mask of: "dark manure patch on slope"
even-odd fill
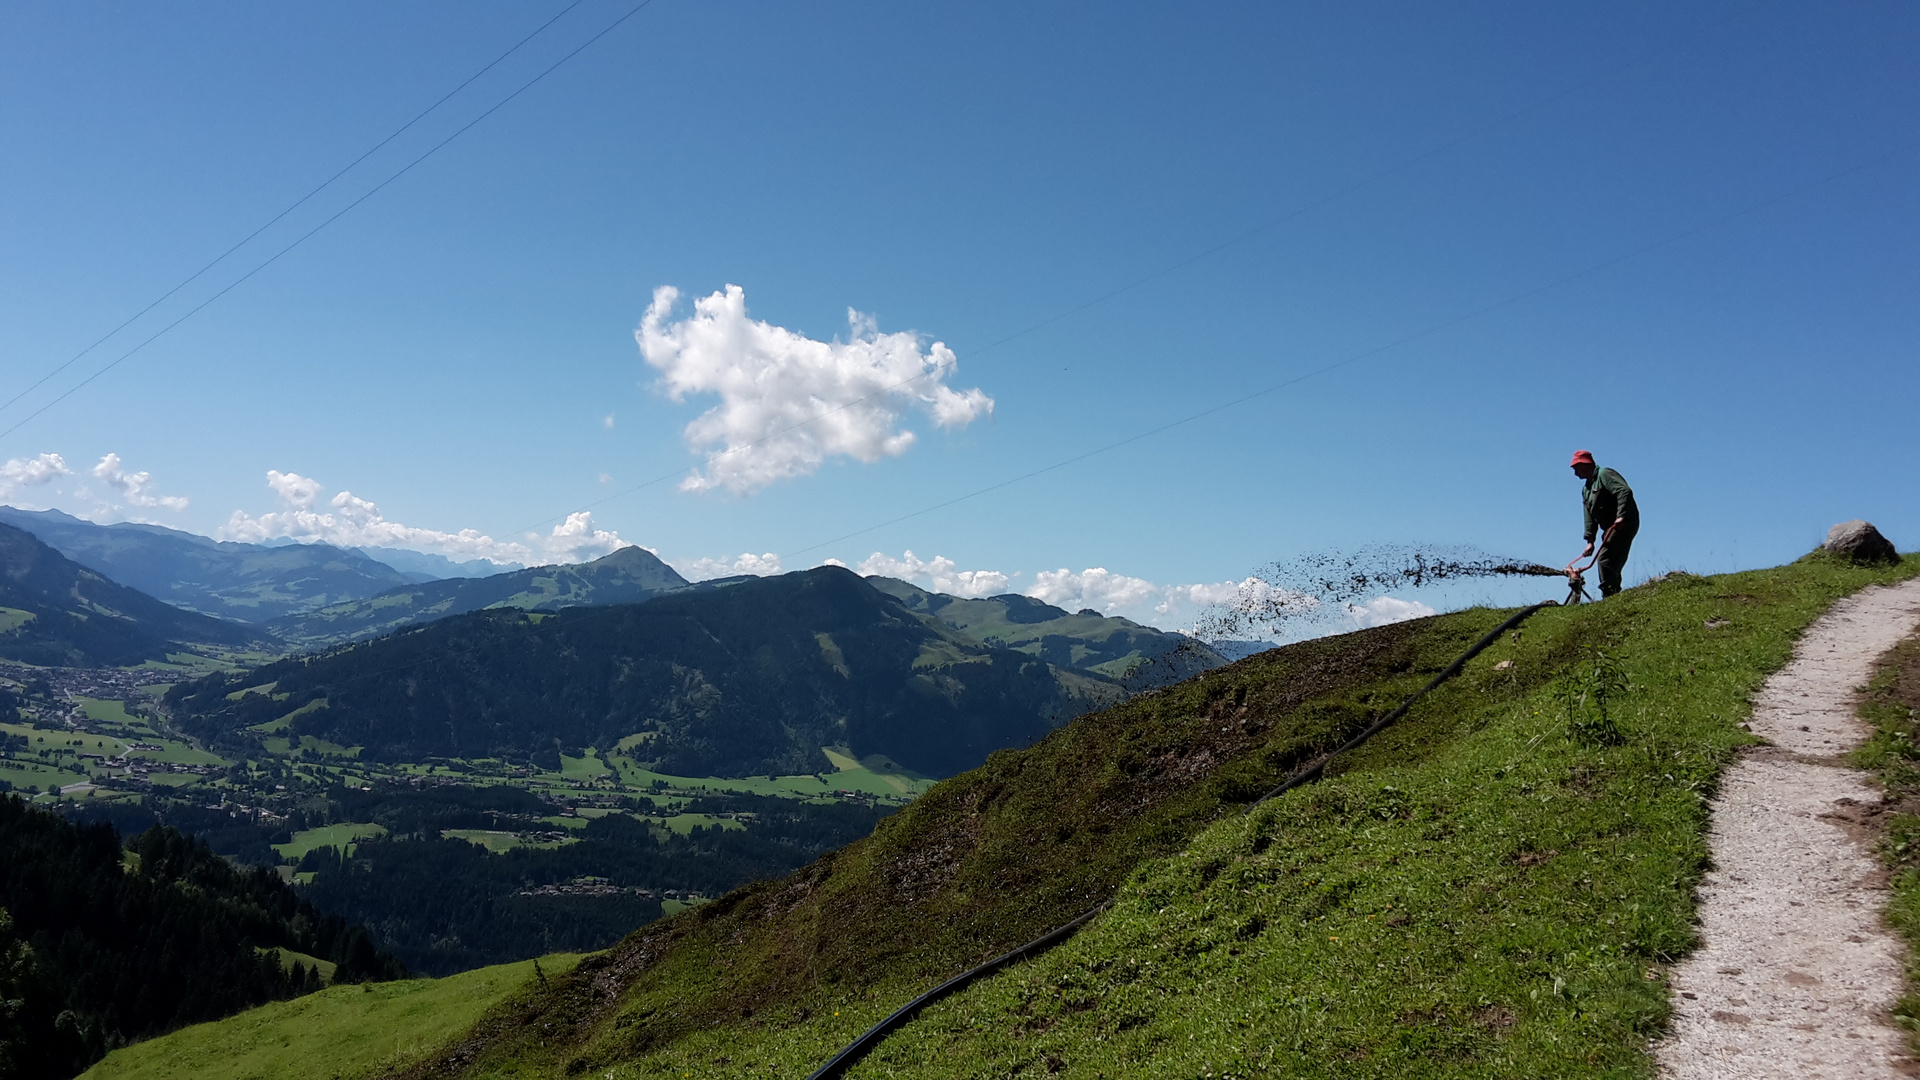
[[[875,989],[884,997],[904,997],[1045,932],[1110,897],[1140,862],[1180,850],[1210,822],[1246,807],[1301,765],[1350,737],[1449,661],[1499,616],[1479,611],[1418,620],[1274,649],[1074,721],[1026,749],[997,751],[979,768],[941,783],[861,840],[781,880],[757,883],[638,931],[616,946],[498,1008],[465,1037],[401,1076],[445,1078],[515,1061],[572,1073],[603,1068],[719,1024],[792,1025],[807,1022],[822,996]]]

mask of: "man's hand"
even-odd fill
[[[1589,540],[1578,558],[1585,558],[1592,555],[1595,550],[1595,543]]]
[[[1617,518],[1609,528],[1608,531],[1610,533],[1622,526],[1624,523],[1624,519],[1623,517]]]

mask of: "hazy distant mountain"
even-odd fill
[[[1125,682],[1131,690],[1166,684],[1227,663],[1228,659],[1198,640],[1085,609],[1075,614],[1023,595],[1007,594],[982,599],[964,599],[927,591],[902,580],[877,576],[867,579],[877,588],[900,599],[907,607],[985,644],[1029,653],[1060,667],[1087,670]]]
[[[169,653],[182,651],[183,644],[237,646],[250,642],[258,633],[246,626],[178,609],[110,579],[69,559],[25,531],[0,522],[0,657],[32,664],[62,666],[118,666],[165,659]]]
[[[250,622],[261,622],[345,601],[364,599],[414,582],[416,578],[359,553],[321,544],[261,545],[221,541],[159,526],[130,523],[101,525],[57,511],[29,511],[0,506],[0,521],[30,533],[68,558],[119,583],[186,610]]]
[[[1275,642],[1262,640],[1215,639],[1207,643],[1213,650],[1230,661],[1236,661],[1252,655],[1279,647]]]
[[[402,585],[377,595],[275,620],[267,629],[281,640],[298,647],[318,647],[387,633],[407,626],[488,608],[512,608],[531,611],[550,611],[570,607],[636,603],[691,587],[689,582],[644,548],[630,546],[586,564],[540,566],[481,578],[455,578]]]
[[[453,578],[477,578],[525,569],[524,565],[516,563],[497,564],[484,559],[457,561],[442,555],[392,548],[361,548],[350,549],[368,558],[388,565],[417,582]]]
[[[688,589],[639,604],[575,608],[544,614],[505,610],[471,612],[370,642],[174,688],[166,703],[179,724],[236,752],[253,725],[288,717],[287,737],[315,736],[380,760],[418,760],[426,756],[526,758],[555,747],[605,746],[639,733],[651,767],[681,775],[788,774],[832,769],[821,747],[848,746],[858,755],[882,754],[918,772],[947,776],[980,763],[991,750],[1024,744],[1084,710],[1125,696],[1112,679],[1051,665],[1025,653],[987,646],[917,613],[847,569],[825,567],[711,589]],[[229,697],[235,690],[269,683],[272,690]],[[639,561],[630,548],[609,558]]]

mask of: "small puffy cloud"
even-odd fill
[[[1436,609],[1422,602],[1402,600],[1391,596],[1383,596],[1370,601],[1345,606],[1346,613],[1360,627],[1365,628],[1385,625],[1438,614]]]
[[[907,332],[880,334],[873,319],[849,310],[849,341],[824,342],[747,316],[743,289],[733,285],[695,302],[692,316],[672,322],[678,289],[659,287],[635,337],[645,362],[661,372],[660,385],[674,402],[699,394],[717,394],[721,401],[684,429],[689,445],[708,452],[706,468],[683,481],[683,490],[722,488],[743,495],[779,481],[812,474],[830,457],[841,456],[868,463],[907,452],[917,436],[899,425],[910,410],[918,409],[943,428],[960,428],[992,412],[994,401],[978,389],[955,390],[945,384],[958,362],[952,350],[938,341],[923,351],[918,335]]]
[[[603,420],[603,427],[608,430],[615,429],[615,418],[613,414],[607,414]]]
[[[954,560],[937,555],[932,560],[922,560],[908,549],[899,560],[876,551],[855,568],[862,576],[886,576],[923,584],[935,592],[968,598],[975,598],[1002,594],[1008,592],[1011,581],[1010,575],[991,570],[960,570]]]
[[[46,484],[58,478],[71,475],[72,471],[67,465],[61,455],[54,453],[42,453],[34,457],[10,459],[0,464],[0,497],[8,497],[18,491]]]
[[[582,511],[569,514],[563,523],[555,527],[545,541],[547,553],[562,562],[580,562],[600,558],[626,545],[613,531],[596,528],[590,512]]]
[[[159,507],[177,511],[186,509],[189,500],[185,497],[159,495],[152,492],[152,475],[145,471],[127,473],[118,453],[108,453],[90,471],[91,475],[117,493],[130,505],[145,508]]]
[[[733,559],[706,557],[689,560],[669,560],[669,565],[689,581],[698,581],[747,574],[762,576],[778,575],[784,572],[779,555],[770,552],[761,554],[744,553]]]
[[[321,486],[317,481],[294,473],[284,473],[270,469],[267,474],[268,485],[286,506],[302,509],[311,509],[321,490]]]
[[[295,473],[269,470],[268,485],[279,498],[281,509],[256,516],[236,510],[217,534],[223,539],[254,542],[276,539],[327,543],[343,547],[397,548],[443,555],[460,561],[482,559],[499,564],[578,562],[597,558],[627,544],[612,531],[596,527],[589,512],[574,512],[545,536],[528,534],[526,542],[499,540],[471,528],[450,532],[406,525],[386,518],[375,503],[342,490],[326,503],[330,510],[315,509],[325,488],[318,481]]]
[[[1289,602],[1258,578],[1250,577],[1238,582],[1161,584],[1095,567],[1077,573],[1064,568],[1035,574],[1035,583],[1025,594],[1070,611],[1093,609],[1109,616],[1124,617],[1140,623],[1204,637],[1221,636],[1208,624],[1195,629],[1206,613],[1257,597],[1261,603],[1282,604]]]
[[[1026,591],[1026,595],[1071,611],[1089,608],[1110,614],[1122,609],[1136,608],[1165,590],[1144,579],[1113,573],[1103,568],[1095,567],[1075,573],[1065,568],[1035,573],[1035,584]]]

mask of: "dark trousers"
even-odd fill
[[[1600,593],[1603,598],[1612,596],[1622,589],[1622,573],[1629,556],[1632,544],[1637,533],[1637,527],[1631,530],[1623,526],[1604,542],[1599,550],[1596,563],[1599,576]]]

